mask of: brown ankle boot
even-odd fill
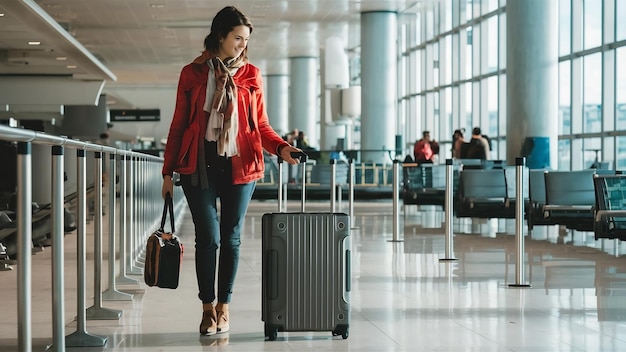
[[[229,320],[228,303],[218,303],[216,307],[215,308],[217,315],[217,331],[218,333],[225,332],[229,331]]]
[[[206,304],[203,304],[203,314],[201,323],[199,329],[200,334],[205,335],[212,335],[216,334],[217,330],[216,315],[215,307],[210,303]]]

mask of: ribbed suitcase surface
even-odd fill
[[[263,215],[263,319],[266,325],[265,334],[271,340],[276,339],[276,331],[332,331],[334,335],[348,336],[350,302],[349,298],[350,284],[350,223],[348,214],[338,213],[273,213]]]

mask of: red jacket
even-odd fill
[[[425,139],[421,139],[415,143],[414,148],[414,157],[416,162],[425,161],[431,161],[433,156],[433,152],[431,148],[430,143],[424,140]]]
[[[234,77],[238,96],[238,132],[237,139],[238,155],[232,157],[232,177],[233,184],[242,184],[251,182],[262,178],[264,173],[263,148],[274,154],[280,145],[289,145],[271,128],[265,108],[260,70],[251,64],[246,64],[238,69]],[[177,168],[177,160],[183,137],[184,132],[188,124],[190,114],[194,114],[194,118],[199,119],[199,126],[196,151],[204,147],[204,137],[207,125],[208,113],[203,110],[206,94],[209,67],[206,63],[192,63],[185,66],[181,72],[177,92],[176,105],[166,144],[164,155],[163,175],[171,175]]]

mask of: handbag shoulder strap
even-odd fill
[[[173,200],[170,194],[171,193],[167,193],[165,198],[163,211],[162,215],[161,224],[159,230],[163,232],[167,217],[168,212],[169,213],[171,232],[172,234],[175,233],[175,228],[173,210]]]

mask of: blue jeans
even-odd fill
[[[239,260],[240,235],[244,219],[256,182],[239,185],[233,185],[231,176],[232,172],[231,163],[227,162],[222,165],[216,165],[207,168],[208,189],[202,189],[198,186],[191,185],[189,176],[181,176],[181,182],[195,226],[195,255],[196,273],[199,290],[199,298],[204,303],[212,303],[216,297],[215,288],[217,251],[220,247],[219,256],[217,295],[218,302],[223,303],[230,302]],[[220,198],[221,214],[221,219],[218,219],[218,213],[216,203],[216,198]]]

